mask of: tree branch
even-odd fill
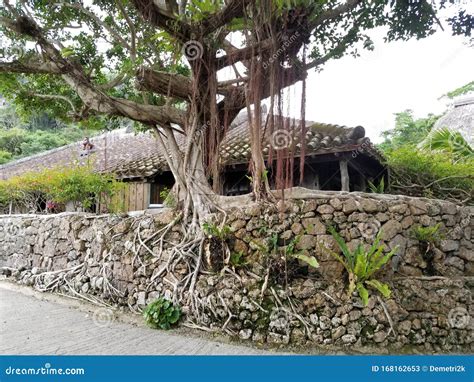
[[[118,43],[127,49],[132,52],[134,49],[120,34],[120,33],[112,28],[107,24],[100,19],[96,14],[86,8],[79,2],[75,2],[70,4],[66,3],[61,3],[61,5],[71,8],[75,9],[83,13],[93,20],[100,26],[106,30]]]
[[[30,93],[30,95],[36,97],[46,99],[54,99],[61,100],[67,102],[70,106],[74,115],[77,114],[76,111],[76,109],[72,101],[67,97],[59,95],[47,94],[34,93]]]
[[[363,0],[348,0],[347,2],[336,7],[328,10],[318,16],[318,17],[314,18],[310,24],[311,29],[313,29],[327,21],[338,17],[345,13],[350,11],[357,7],[359,4],[363,3]]]
[[[0,72],[7,73],[13,73],[36,74],[62,74],[64,71],[58,67],[55,63],[51,62],[45,62],[39,61],[39,56],[37,61],[34,59],[29,59],[28,63],[23,63],[19,61],[7,62],[0,62]]]
[[[182,42],[190,41],[192,33],[190,25],[177,19],[173,14],[161,8],[152,0],[132,0],[133,5],[146,21],[150,22],[154,26],[164,30]]]
[[[269,38],[257,43],[259,44],[250,45],[240,49],[233,49],[227,44],[226,48],[227,54],[216,59],[216,65],[218,70],[222,69],[235,63],[251,59],[256,54],[261,55],[263,54],[272,47],[272,40]],[[336,18],[354,9],[364,1],[362,0],[348,0],[347,2],[326,11],[311,21],[307,27],[312,30],[325,22]]]
[[[63,79],[77,94],[88,108],[100,113],[111,115],[127,117],[133,120],[147,124],[156,124],[175,123],[183,126],[185,120],[185,116],[184,112],[176,108],[169,106],[162,106],[146,105],[131,101],[110,96],[100,90],[93,84],[85,73],[82,67],[75,61],[71,61],[67,58],[63,57],[56,47],[44,37],[42,29],[37,25],[35,21],[23,15],[15,21],[10,19],[0,18],[0,23],[14,32],[24,35],[35,40],[41,48],[44,56],[57,68]]]
[[[224,26],[235,18],[243,17],[245,8],[253,1],[251,0],[229,0],[223,9],[208,17],[200,22],[199,27],[203,36],[205,36]]]
[[[174,74],[166,72],[157,71],[145,68],[140,68],[136,74],[136,87],[140,90],[145,90],[161,94],[170,97],[172,97],[184,100],[188,100],[192,92],[192,86],[191,81],[188,77],[178,74]]]

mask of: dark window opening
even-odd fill
[[[244,171],[237,171],[235,172],[231,172],[225,173],[224,180],[224,195],[229,196],[234,196],[247,194],[251,192],[250,181],[248,177],[248,173]]]
[[[164,203],[168,193],[172,188],[175,182],[171,172],[166,172],[156,176],[152,181],[150,185],[150,205],[160,205]]]

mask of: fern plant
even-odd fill
[[[336,241],[342,252],[342,256],[325,247],[322,247],[342,264],[348,273],[349,277],[348,293],[350,297],[356,289],[364,305],[367,305],[369,297],[369,290],[365,287],[370,287],[376,290],[386,298],[390,297],[391,291],[388,285],[374,278],[374,274],[386,264],[395,253],[398,247],[386,254],[383,253],[385,246],[380,244],[381,238],[381,230],[377,235],[371,247],[367,251],[361,243],[354,251],[349,250],[344,240],[333,227],[329,227],[329,231]]]
[[[292,240],[290,242],[285,248],[285,256],[288,258],[292,258],[292,257],[302,261],[306,263],[310,266],[314,268],[318,268],[319,264],[317,260],[314,256],[310,256],[303,254],[303,251],[298,251],[297,252],[296,247],[301,237],[302,236],[298,235]]]

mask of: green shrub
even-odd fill
[[[74,166],[69,167],[50,169],[46,169],[42,171],[27,173],[4,180],[0,181],[0,207],[7,207],[10,203],[30,209],[37,209],[40,200],[63,204],[70,202],[88,209],[102,198],[105,199],[110,199],[122,189],[124,184],[114,179],[113,175],[96,173],[90,166]]]
[[[432,197],[441,199],[465,202],[472,205],[474,201],[474,159],[467,159],[464,161],[455,162],[449,154],[436,152],[427,152],[419,150],[411,146],[406,146],[385,153],[388,161],[388,165],[391,169],[391,192],[399,194],[404,194],[413,196]]]
[[[156,329],[160,329],[167,330],[169,329],[178,322],[181,316],[181,311],[179,307],[174,306],[172,302],[164,298],[160,298],[147,305],[147,306],[143,312],[144,319],[149,326]]]
[[[390,297],[391,291],[388,285],[379,281],[373,277],[375,272],[382,268],[394,254],[397,248],[386,254],[383,253],[385,247],[380,242],[381,231],[378,233],[372,246],[367,251],[361,243],[354,251],[350,251],[342,237],[336,231],[334,227],[330,227],[329,231],[336,241],[342,252],[342,256],[324,247],[323,248],[338,260],[344,267],[348,273],[349,277],[348,293],[350,297],[356,289],[365,306],[368,303],[369,293],[365,286],[368,286],[377,290],[386,298]]]

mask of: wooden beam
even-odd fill
[[[348,163],[347,159],[341,159],[339,162],[340,167],[341,181],[341,190],[344,191],[350,191],[349,184],[349,180]]]

